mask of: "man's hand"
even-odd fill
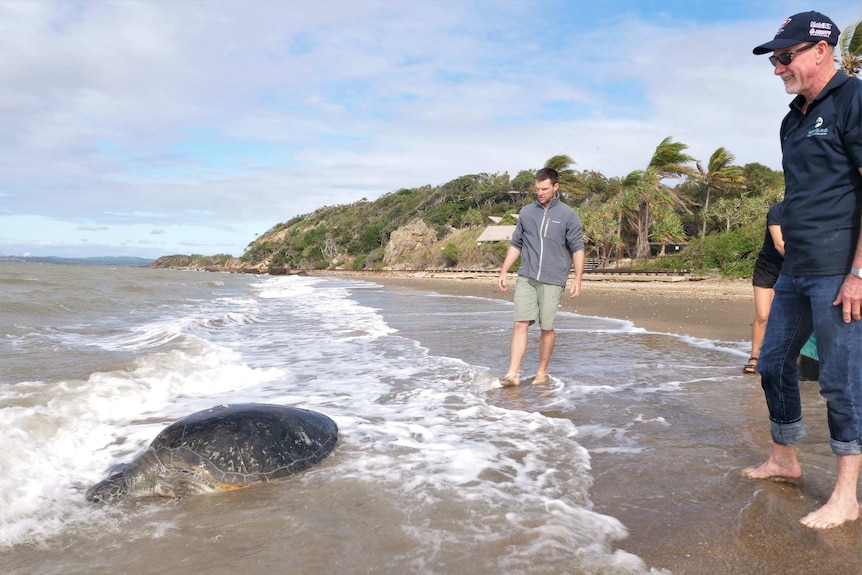
[[[849,274],[842,284],[841,288],[837,297],[833,304],[835,306],[842,305],[843,317],[845,323],[849,323],[852,321],[859,321],[862,316],[862,279]]]
[[[572,286],[570,289],[570,298],[576,298],[581,292],[582,285],[580,277],[576,277],[573,281]]]
[[[507,291],[508,289],[506,283],[506,273],[501,273],[498,280],[498,285],[499,289],[503,291]]]

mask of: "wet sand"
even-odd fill
[[[835,480],[835,460],[829,449],[824,406],[815,381],[801,385],[808,436],[798,445],[805,476],[800,486],[745,479],[740,476],[741,469],[763,462],[770,446],[767,413],[758,377],[738,374],[729,380],[737,393],[719,396],[710,386],[668,408],[669,429],[656,431],[646,452],[624,455],[594,454],[592,460],[595,483],[590,493],[596,510],[616,517],[626,525],[630,535],[616,547],[641,557],[650,567],[688,575],[782,573],[786,575],[831,574],[848,575],[862,573],[862,522],[819,533],[800,526],[797,520],[826,502]],[[561,309],[586,315],[624,319],[648,330],[722,341],[745,342],[750,339],[753,302],[750,282],[711,278],[698,281],[584,281],[582,296],[575,299],[564,298]],[[511,300],[512,291],[500,292],[494,274],[380,273],[360,276],[381,285],[450,294]]]
[[[717,278],[698,280],[668,281],[638,281],[586,280],[582,283],[582,294],[573,300],[564,295],[561,310],[586,315],[630,320],[637,326],[653,331],[686,335],[702,338],[732,341],[750,340],[752,319],[754,311],[751,280],[729,280]],[[512,300],[515,276],[511,274],[507,293],[498,290],[496,274],[445,273],[433,272],[403,273],[356,274],[375,283],[457,295],[465,295]]]

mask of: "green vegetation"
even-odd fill
[[[437,240],[442,240],[457,230],[485,227],[490,215],[514,213],[530,198],[526,178],[520,178],[526,191],[512,191],[508,174],[477,174],[463,176],[437,187],[426,186],[389,193],[372,202],[364,200],[349,205],[329,206],[276,225],[251,244],[241,258],[246,263],[269,261],[272,266],[300,269],[320,269],[339,265],[353,269],[374,269],[383,265],[383,252],[392,232],[418,217],[437,233]],[[494,261],[494,249],[488,246],[489,262]],[[460,255],[447,252],[446,258],[463,259]],[[445,264],[439,257],[426,259],[437,264]]]
[[[769,206],[783,196],[783,174],[760,164],[735,165],[732,152],[718,147],[704,167],[687,153],[687,145],[667,137],[657,146],[648,164],[622,178],[608,178],[598,172],[574,170],[572,158],[557,154],[545,164],[561,172],[561,199],[576,209],[584,222],[588,257],[597,259],[602,266],[684,269],[703,274],[718,273],[734,278],[750,275],[765,232],[765,215]],[[505,243],[476,245],[476,239],[493,216],[502,218],[499,225],[514,225],[519,208],[532,201],[533,168],[509,177],[508,173],[464,175],[441,185],[397,190],[372,201],[362,200],[349,205],[329,206],[278,224],[249,245],[241,260],[248,265],[264,264],[277,269],[378,269],[389,266],[406,269],[497,269],[505,256]],[[419,218],[438,242],[397,258],[386,255],[386,246],[395,231]]]
[[[862,20],[845,28],[839,38],[838,47],[838,54],[835,59],[841,69],[845,71],[848,75],[855,76],[862,70]]]
[[[152,264],[152,267],[183,268],[201,270],[223,268],[231,261],[234,260],[233,256],[226,254],[219,254],[211,256],[207,256],[196,254],[190,255],[173,255],[160,257],[157,261]]]

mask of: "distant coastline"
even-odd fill
[[[154,259],[126,256],[114,256],[92,257],[72,258],[48,256],[0,256],[0,263],[6,262],[13,263],[35,263],[65,265],[98,265],[132,267],[143,267],[148,266],[154,262]]]

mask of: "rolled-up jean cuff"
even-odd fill
[[[778,444],[786,446],[794,445],[805,436],[805,427],[801,419],[791,423],[779,423],[771,420],[771,433],[773,441]]]
[[[862,454],[862,444],[859,440],[847,442],[838,441],[834,439],[830,439],[830,444],[833,454],[840,456],[843,455],[858,455]]]

